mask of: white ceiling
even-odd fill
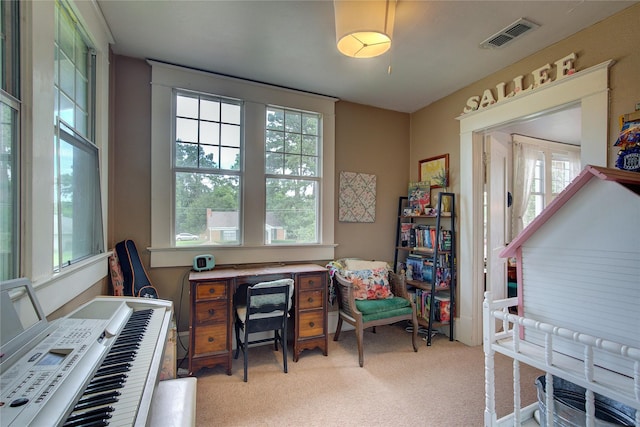
[[[194,1],[97,0],[115,40],[114,53],[135,57],[153,59],[256,81],[326,95],[353,102],[403,112],[413,112],[636,3],[632,1],[594,0],[543,1],[432,1],[398,0],[392,46],[390,51],[377,58],[355,59],[343,56],[336,49],[333,1],[328,0]],[[478,44],[523,16],[541,26],[500,49],[481,49]]]

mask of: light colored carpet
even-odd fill
[[[275,353],[270,345],[250,349],[248,382],[244,384],[242,353],[233,363],[232,375],[227,377],[222,368],[204,369],[197,373],[197,426],[204,426],[408,426],[482,426],[484,406],[484,354],[481,346],[469,347],[441,335],[435,336],[431,347],[420,341],[419,352],[413,352],[410,335],[400,325],[377,327],[377,334],[365,330],[365,367],[359,368],[355,335],[354,331],[343,331],[337,343],[330,334],[328,357],[317,350],[304,350],[296,364],[289,353],[289,373],[283,374],[282,352]],[[499,417],[513,411],[512,388],[512,360],[498,354],[496,358],[496,406]],[[521,364],[522,406],[536,401],[534,381],[540,372],[528,366]]]

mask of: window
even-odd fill
[[[268,238],[266,244],[305,244],[318,242],[318,217],[320,174],[320,141],[321,116],[318,114],[273,107],[268,107],[266,111],[265,152],[266,195],[265,234]]]
[[[19,3],[15,1],[3,1],[0,6],[0,53],[1,57],[0,80],[1,85],[0,90],[0,281],[18,277],[19,273],[20,224],[19,217],[19,178],[18,167],[19,163],[20,119],[21,106],[19,89],[20,85],[19,30]]]
[[[54,78],[54,212],[53,267],[59,272],[63,267],[104,251],[102,215],[100,188],[99,151],[94,143],[95,79],[95,54],[86,42],[87,38],[70,8],[60,2],[56,2],[55,15]]]
[[[579,147],[565,146],[562,144],[547,143],[538,147],[535,162],[527,207],[523,217],[523,221],[525,227],[535,219],[542,211],[575,177],[579,168],[574,165],[574,161],[580,162],[577,160],[572,160],[579,151]],[[574,153],[573,157],[570,153]]]
[[[215,256],[217,265],[282,262],[300,262],[334,258],[334,208],[335,98],[287,89],[149,60],[152,68],[151,109],[151,267],[190,266],[195,255],[209,253]],[[197,236],[197,240],[177,240],[176,235],[184,232]]]
[[[241,161],[242,105],[239,101],[201,94],[176,91],[175,98],[175,143],[174,158],[175,190],[175,233],[189,233],[203,237],[196,240],[181,242],[181,246],[207,243],[214,244],[237,245],[240,232]]]

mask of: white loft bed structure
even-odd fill
[[[547,372],[545,378],[547,386],[545,392],[544,406],[547,413],[540,416],[553,425],[555,406],[553,402],[553,376],[561,378],[585,389],[586,413],[583,420],[576,420],[576,425],[597,426],[595,415],[596,405],[594,393],[598,393],[635,410],[635,425],[640,427],[640,348],[632,347],[532,319],[509,314],[508,309],[517,305],[517,298],[491,301],[491,294],[487,291],[483,305],[484,312],[485,390],[485,426],[504,426],[539,425],[534,419],[534,413],[539,407],[537,402],[521,409],[519,371],[521,362]],[[513,358],[514,390],[514,412],[498,420],[495,410],[495,382],[494,359],[495,351]],[[617,357],[633,366],[634,373],[632,377],[611,371],[598,365],[601,360],[594,356],[597,352]],[[568,343],[583,347],[583,357],[567,356],[563,350],[563,345]],[[532,332],[542,333],[544,337],[544,345],[534,344],[520,338],[521,334],[526,335]],[[501,322],[503,331],[496,332],[496,320]]]
[[[563,425],[588,426],[617,425],[602,423],[602,407],[613,404],[624,412],[625,424],[640,426],[640,244],[640,174],[598,167],[589,166],[501,253],[502,257],[517,257],[518,294],[516,298],[493,301],[491,293],[486,292],[483,310],[486,392],[485,426],[505,426],[538,425],[533,419],[538,402],[521,409],[519,367],[524,363],[544,371],[545,390],[538,389],[542,411],[536,415],[550,426],[560,417],[566,417],[568,407],[573,418]],[[514,412],[498,420],[495,410],[494,352],[513,358],[514,388]],[[554,391],[555,379],[581,390],[569,397],[582,399],[585,407],[579,411],[563,405],[566,401],[558,401],[561,390]]]

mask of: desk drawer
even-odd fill
[[[309,275],[307,276],[300,276],[299,281],[299,288],[301,291],[313,289],[321,289],[326,286],[326,284],[323,279],[323,275]]]
[[[196,285],[196,300],[213,299],[227,298],[227,282],[223,281],[219,282],[201,282]]]
[[[228,314],[227,311],[227,300],[217,300],[198,302],[196,305],[195,316],[196,314],[196,322],[199,324],[209,322],[226,322]]]
[[[313,290],[309,291],[301,291],[299,294],[298,305],[300,310],[310,309],[315,308],[319,308],[323,307],[324,298],[324,294],[323,290]]]
[[[201,326],[197,328],[195,339],[195,345],[194,354],[199,354],[215,352],[227,350],[227,326],[224,322],[220,324],[216,324],[209,326]]]
[[[299,314],[299,338],[301,338],[324,335],[324,321],[323,310],[313,310]]]

